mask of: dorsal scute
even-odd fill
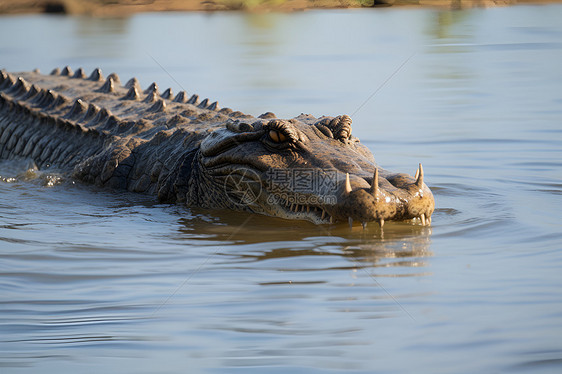
[[[120,85],[121,83],[121,81],[119,77],[116,73],[111,73],[108,77],[108,78],[112,78],[112,79],[116,85]]]
[[[220,109],[218,102],[219,101],[216,101],[212,103],[207,107],[208,110],[212,110],[216,111]]]
[[[267,112],[262,114],[257,118],[264,119],[273,119],[278,117],[274,114],[275,113],[270,112]]]
[[[41,90],[41,89],[34,84],[32,84],[28,91],[23,95],[20,97],[20,101],[21,100],[27,101],[35,97]]]
[[[154,93],[159,94],[159,90],[158,85],[154,82],[145,90],[144,91],[145,94],[149,94],[153,92],[156,92]]]
[[[136,87],[139,92],[141,88],[139,81],[136,77],[132,77],[134,78],[129,79],[125,85],[124,86],[124,87],[129,89],[133,87]]]
[[[100,92],[107,93],[111,93],[115,92],[115,86],[114,79],[110,76],[109,75],[105,82],[102,86],[98,91]]]
[[[129,88],[129,89],[127,93],[123,98],[123,100],[133,100],[135,101],[140,99],[140,95],[137,86],[133,85]]]
[[[49,110],[53,110],[59,108],[59,107],[68,105],[68,104],[70,100],[64,96],[60,94],[56,93],[55,98],[49,106],[44,109]]]
[[[82,121],[88,121],[96,116],[101,109],[100,107],[94,104],[90,103],[86,112],[81,120]]]
[[[166,104],[164,100],[160,99],[159,99],[155,101],[154,105],[151,106],[148,110],[148,111],[153,112],[164,112],[166,109]]]
[[[226,115],[229,115],[234,112],[233,111],[231,108],[225,107],[226,108],[221,108],[219,111],[219,113]]]
[[[92,81],[102,81],[104,80],[103,75],[101,69],[97,68],[95,68],[92,72],[88,79]]]
[[[165,99],[171,99],[173,96],[173,92],[171,88],[169,88],[165,90],[164,93],[162,93],[161,97]]]
[[[69,76],[69,77],[73,75],[74,74],[72,70],[69,66],[65,66],[62,70],[60,74],[60,75],[65,76]]]
[[[189,104],[197,105],[199,100],[199,96],[195,94],[193,94],[187,102]]]
[[[98,125],[104,123],[107,119],[108,117],[112,115],[111,111],[106,108],[101,108],[93,118],[89,121],[88,126],[89,127]]]
[[[15,84],[16,80],[12,75],[7,73],[3,73],[2,77],[2,81],[0,84],[0,90],[5,90],[10,88]]]
[[[20,77],[18,77],[15,82],[9,90],[7,90],[7,93],[11,95],[16,97],[25,94],[30,88],[30,83],[26,82],[24,78]]]
[[[143,102],[149,103],[153,103],[160,99],[159,95],[156,89],[153,91],[149,92]]]
[[[184,91],[180,91],[173,100],[175,102],[182,103],[186,103],[187,101],[187,93]]]
[[[86,76],[84,69],[80,67],[75,72],[73,76],[73,78],[79,79],[83,79],[87,77]]]
[[[206,98],[197,106],[200,108],[206,108],[208,105],[209,100],[210,99]]]
[[[47,89],[42,89],[40,93],[32,100],[33,101],[31,102],[39,107],[45,108],[51,105],[56,99],[56,94],[53,90]]]
[[[0,70],[0,87],[3,84],[6,79],[7,79],[8,75],[4,70]]]
[[[86,112],[87,108],[85,104],[82,99],[78,98],[74,102],[68,113],[63,117],[71,119],[75,119],[82,115]]]

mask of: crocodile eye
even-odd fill
[[[281,143],[287,141],[287,136],[281,132],[280,132],[276,130],[270,130],[269,133],[269,137],[273,142],[277,143]]]

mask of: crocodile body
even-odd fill
[[[112,73],[105,80],[100,70],[96,68],[88,77],[81,68],[74,72],[67,67],[44,76],[38,72],[0,73],[0,159],[28,158],[44,169],[53,168],[79,180],[97,185],[156,195],[162,202],[181,203],[194,207],[241,210],[289,219],[307,220],[317,224],[335,222],[374,221],[418,219],[424,225],[430,223],[434,207],[433,195],[423,180],[423,170],[420,165],[414,177],[390,172],[378,167],[371,152],[351,134],[351,117],[345,116],[316,118],[305,114],[289,120],[279,119],[270,111],[256,118],[228,108],[220,109],[217,103],[181,92],[176,95],[169,89],[161,93],[155,83],[143,91],[135,77],[122,85],[118,76]]]

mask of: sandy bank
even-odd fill
[[[272,11],[299,11],[308,9],[329,8],[348,8],[402,6],[418,6],[457,9],[463,8],[501,6],[517,4],[542,4],[562,1],[562,0],[89,0],[0,0],[0,14],[45,13],[74,14],[84,14],[98,16],[118,16],[141,12],[174,11],[220,11],[239,10],[259,12]]]

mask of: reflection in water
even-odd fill
[[[374,222],[365,229],[360,226],[349,227],[345,224],[316,226],[307,222],[295,222],[245,213],[221,211],[212,216],[207,213],[196,214],[192,219],[182,218],[180,230],[183,237],[211,245],[216,242],[222,247],[216,253],[240,264],[279,259],[291,259],[290,265],[299,265],[295,268],[283,267],[285,271],[334,270],[311,267],[315,257],[330,256],[341,256],[351,264],[345,266],[338,265],[339,269],[347,268],[354,269],[377,267],[425,267],[424,258],[431,256],[430,247],[431,228],[407,222],[391,222],[382,230]],[[307,266],[302,267],[298,257],[308,257]],[[396,276],[405,276],[403,272]]]
[[[98,39],[105,39],[104,36],[109,35],[113,38],[108,40],[118,40],[120,35],[125,35],[129,32],[130,24],[130,17],[112,17],[108,18],[98,17],[88,17],[84,16],[82,17],[78,17],[71,19],[74,21],[76,35],[81,38]]]
[[[114,17],[110,18],[88,17],[85,16],[72,19],[73,32],[77,38],[71,55],[78,56],[83,59],[88,59],[94,57],[108,59],[116,59],[123,58],[132,53],[133,44],[125,37],[130,31],[130,18],[126,17]]]
[[[471,12],[465,11],[450,11],[446,10],[436,12],[431,15],[432,20],[428,23],[426,32],[431,35],[432,39],[438,42],[455,40],[456,41],[469,39],[473,34],[473,30],[469,29],[466,29],[462,32],[458,32],[457,30],[453,30],[454,26],[458,26],[461,25],[465,27],[471,27],[466,25],[466,19],[471,17]]]

